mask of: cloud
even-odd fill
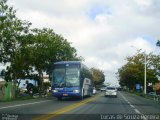
[[[73,46],[77,49],[78,54],[85,58],[85,63],[90,67],[97,67],[103,70],[108,77],[106,77],[106,80],[116,81],[116,77],[114,73],[116,72],[118,68],[125,64],[125,59],[127,55],[132,55],[137,51],[130,47],[132,45],[136,46],[138,49],[142,49],[148,51],[153,51],[156,39],[160,38],[160,34],[159,33],[160,29],[159,25],[160,21],[160,0],[131,0],[133,1],[125,0],[116,1],[114,0],[77,0],[76,2],[73,0],[62,0],[58,1],[48,0],[43,1],[35,0],[31,1],[31,0],[24,1],[20,0],[9,0],[9,4],[13,5],[18,10],[17,15],[19,18],[31,21],[33,23],[33,27],[39,27],[37,28],[48,27],[53,28],[56,33],[61,34],[71,42]],[[150,38],[145,36],[150,36],[151,40]]]

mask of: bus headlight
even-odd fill
[[[53,90],[52,89],[53,93],[58,92],[58,90]]]
[[[77,90],[72,91],[75,93],[79,93],[81,91]]]

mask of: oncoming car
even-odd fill
[[[105,92],[105,96],[112,96],[117,97],[117,89],[114,87],[107,87]]]

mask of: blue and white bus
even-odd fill
[[[89,69],[83,64],[79,61],[63,61],[61,62],[55,62],[53,66],[52,77],[52,94],[60,100],[64,97],[78,97],[83,99],[84,96],[91,96],[93,92],[93,86],[92,75]]]

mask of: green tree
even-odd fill
[[[8,76],[6,79],[6,80],[10,80],[14,79],[15,75],[13,75],[15,71],[13,69],[14,64],[17,58],[17,52],[22,48],[21,41],[23,41],[23,37],[26,33],[27,34],[29,26],[31,25],[29,22],[20,20],[16,17],[15,12],[16,14],[16,10],[13,9],[13,7],[9,7],[7,4],[7,0],[3,0],[1,1],[0,2],[0,37],[0,62],[5,64],[6,63],[10,63],[10,66],[7,67],[7,72]]]
[[[20,54],[19,54],[21,50],[24,36],[28,33],[29,28],[31,24],[27,21],[23,21],[17,18],[15,14],[16,14],[16,10],[12,9],[14,8],[7,5],[7,0],[1,0],[0,3],[0,62],[4,64],[9,64],[7,67],[5,71],[5,75],[4,79],[7,81],[14,81],[14,86],[17,86],[16,85],[16,81],[18,77],[22,77],[25,74],[23,70],[19,70],[24,66],[19,63],[20,64],[16,64],[16,63],[20,56]],[[15,97],[15,95],[12,96]],[[15,88],[17,87],[13,87]],[[15,91],[14,93],[16,93]]]
[[[16,15],[16,10],[12,9],[14,8],[7,5],[7,0],[4,0],[0,1],[0,63],[9,64],[6,69],[5,72],[5,80],[9,81],[14,80],[15,84],[17,79],[21,79],[30,78],[38,80],[42,90],[43,83],[42,82],[43,76],[43,72],[49,72],[53,62],[57,61],[68,60],[82,60],[82,57],[78,57],[75,48],[71,46],[71,43],[70,43],[60,35],[56,34],[52,29],[45,28],[41,29],[34,28],[36,29],[30,29],[31,24],[27,21],[23,21],[17,18]],[[37,72],[37,75],[32,73]]]
[[[93,76],[93,80],[95,85],[99,85],[103,84],[103,83],[105,80],[105,76],[103,72],[103,71],[100,70],[96,68],[91,68],[91,69]]]
[[[121,86],[126,86],[131,89],[135,89],[135,85],[138,83],[142,85],[143,87],[144,83],[144,54],[143,52],[139,52],[139,53],[133,56],[129,57],[127,57],[127,63],[118,70],[119,82]],[[160,71],[159,66],[160,68],[160,62],[159,55],[155,55],[152,53],[151,53],[147,55],[147,84],[149,83],[153,83],[157,82],[158,78],[156,77],[159,76]]]
[[[29,22],[20,20],[15,16],[16,10],[13,9],[13,7],[9,7],[6,3],[6,0],[2,0],[1,2],[0,0],[0,7],[1,5],[0,14],[1,12],[0,19],[0,47],[1,45],[0,50],[1,54],[0,55],[0,61],[5,63],[8,62],[12,62],[12,61],[14,58],[16,52],[21,46],[20,42],[22,39],[23,35],[27,33],[28,31],[28,29],[31,24]]]
[[[73,47],[71,47],[70,43],[60,35],[56,34],[52,29],[44,28],[42,29],[34,29],[30,31],[33,31],[29,34],[31,34],[31,42],[29,42],[29,43],[26,48],[27,48],[31,56],[29,59],[31,65],[34,69],[34,70],[38,72],[39,80],[39,81],[41,88],[39,89],[42,89],[43,83],[43,72],[47,72],[50,71],[50,67],[51,67],[53,62],[65,60],[73,60],[78,59],[76,52],[76,49]]]

